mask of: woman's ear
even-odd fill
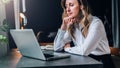
[[[80,5],[80,9],[83,10],[84,6],[82,5]]]
[[[84,6],[82,5],[80,5],[80,10],[81,10],[83,15],[85,15]]]

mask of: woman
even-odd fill
[[[86,56],[89,56],[99,61],[102,61],[103,63],[104,68],[115,68],[112,61],[110,53],[110,51],[109,47],[108,42],[105,31],[102,21],[98,18],[94,16],[93,17],[91,13],[90,12],[90,8],[89,8],[87,0],[61,0],[61,4],[64,11],[62,16],[63,20],[62,24],[59,30],[58,31],[57,35],[54,41],[54,50],[57,51],[61,51],[63,50],[70,53]],[[70,44],[70,43],[72,40],[74,44],[73,48]]]

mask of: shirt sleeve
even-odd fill
[[[93,24],[92,22],[89,28],[89,31],[87,36],[84,41],[84,42],[80,47],[80,44],[77,44],[77,46],[68,48],[65,49],[65,51],[76,54],[83,55],[87,56],[88,55],[95,49],[96,49],[97,45],[99,42],[101,38],[104,33],[103,34],[104,30],[103,32],[104,28],[103,30],[104,26],[102,25],[102,21],[100,20],[96,20],[98,21],[94,21]]]
[[[54,51],[62,51],[64,49],[64,45],[72,40],[71,39],[71,38],[68,32],[69,31],[66,31],[59,29],[57,34],[54,40]]]

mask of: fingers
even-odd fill
[[[73,19],[68,19],[67,23],[68,21],[67,25],[67,29],[68,28],[75,23],[75,18],[71,18]]]
[[[69,19],[69,23],[71,24],[75,23],[75,18],[71,19]]]
[[[75,18],[73,18],[67,17],[63,19],[64,23],[66,24],[70,23],[74,23],[75,22]]]
[[[63,22],[61,26],[61,29],[65,30],[71,26],[72,24],[76,22],[76,19],[72,17],[65,17],[63,20]]]
[[[64,49],[67,48],[71,47],[70,46],[70,43],[66,43],[68,44],[65,44]]]

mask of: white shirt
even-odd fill
[[[75,29],[75,34],[74,32],[75,39],[72,38],[68,31],[66,31],[59,29],[57,34],[54,40],[54,49],[55,51],[59,51],[63,50],[65,44],[71,42],[69,41],[73,41],[74,45],[75,45],[74,47],[66,48],[65,51],[71,53],[75,54],[84,55],[86,56],[90,54],[99,55],[110,54],[110,51],[107,38],[106,35],[106,34],[103,23],[102,22],[100,19],[94,16],[91,16],[91,23],[89,27],[87,36],[85,39],[84,36],[82,34],[80,29],[76,28]]]

